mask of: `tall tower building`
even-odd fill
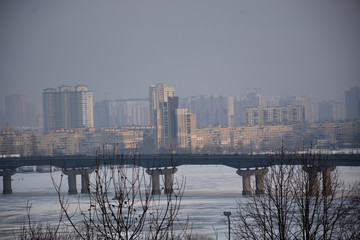
[[[113,111],[116,116],[115,118],[116,120],[116,125],[121,126],[129,126],[131,125],[146,126],[150,125],[149,116],[149,100],[147,99],[120,99],[115,101],[116,109],[117,110]]]
[[[102,100],[104,101],[96,102],[95,101],[94,114],[94,126],[97,127],[107,127],[111,126],[110,123],[111,106],[111,102],[108,100]]]
[[[344,103],[336,102],[322,102],[318,104],[318,115],[319,121],[341,121],[345,120],[345,107]]]
[[[176,131],[177,139],[177,148],[182,150],[189,151],[190,149],[190,152],[194,150],[196,146],[196,114],[192,113],[190,113],[188,109],[176,109],[176,117],[177,127]]]
[[[346,120],[352,121],[360,119],[360,94],[360,88],[358,87],[352,87],[350,90],[346,91],[345,92],[345,98],[346,116]]]
[[[36,106],[33,104],[28,103],[25,96],[18,94],[12,94],[5,97],[6,105],[5,113],[7,122],[13,127],[15,128],[32,127],[37,127],[37,115]]]
[[[151,85],[149,89],[149,93],[150,115],[151,125],[155,127],[155,140],[157,148],[165,147],[166,149],[170,148],[174,141],[176,133],[176,124],[175,111],[178,107],[178,97],[174,97],[174,87],[170,86],[166,86],[163,84],[158,84],[156,85]]]
[[[58,92],[55,88],[50,88],[44,89],[43,94],[43,103],[44,125],[45,130],[61,129],[82,128],[88,128],[94,126],[93,115],[93,95],[91,91],[89,91],[87,86],[80,85],[76,86],[74,90],[69,86],[64,85],[59,87]]]
[[[196,114],[198,127],[203,128],[210,126],[218,125],[225,126],[233,126],[234,122],[234,102],[233,97],[229,96],[217,96],[212,95],[208,96],[195,97],[191,99],[191,112]]]
[[[168,101],[168,97],[173,97],[174,95],[174,87],[172,86],[167,86],[161,83],[155,85],[151,85],[149,89],[149,99],[150,109],[149,107],[151,125],[154,125],[156,116],[155,111],[159,109],[160,103],[166,102]]]

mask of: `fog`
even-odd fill
[[[291,95],[312,95],[315,101],[341,98],[348,88],[360,85],[360,14],[360,1],[168,1],[39,1],[31,0],[25,1],[3,0],[0,4],[0,109],[4,109],[5,96],[14,93],[25,94],[30,102],[40,105],[42,89],[49,87],[57,87],[63,84],[71,85],[86,84],[94,93],[95,100],[126,98],[147,98],[149,84],[162,82],[175,88],[175,94],[181,97],[210,94],[226,94],[234,96],[242,96],[255,88],[264,96]]]

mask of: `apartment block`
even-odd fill
[[[62,85],[58,89],[50,88],[44,89],[43,94],[43,109],[44,129],[47,130],[63,129],[82,128],[88,128],[94,126],[93,115],[93,95],[91,91],[89,91],[87,86],[80,85],[76,86],[74,90],[69,86]]]
[[[322,102],[318,104],[318,120],[321,121],[341,121],[345,120],[346,116],[346,111],[345,104],[340,102]]]
[[[25,95],[16,94],[12,94],[5,97],[5,108],[6,120],[12,127],[17,128],[29,128],[29,127],[33,128],[38,126],[37,110],[35,105],[27,102]]]
[[[198,128],[196,131],[196,144],[197,142],[196,149],[199,151],[205,153],[213,153],[217,152],[220,153],[225,152],[233,146],[232,127],[226,127],[216,126],[218,127]]]
[[[352,88],[346,91],[345,90],[345,95],[346,113],[346,120],[353,121],[360,120],[360,88],[358,87],[352,87]]]
[[[254,108],[246,108],[246,119],[247,125],[252,126],[263,125],[286,124],[296,124],[305,122],[305,113],[304,109],[305,109],[303,105],[287,105],[289,106],[273,107],[265,107],[261,106]]]
[[[177,140],[177,149],[185,151],[189,151],[191,152],[195,150],[196,146],[196,115],[193,113],[189,113],[191,112],[187,109],[176,109],[176,123],[177,128],[176,132]]]
[[[174,87],[166,86],[163,84],[158,84],[156,85],[151,85],[149,89],[150,109],[151,122],[154,127],[155,132],[154,136],[155,138],[155,145],[157,149],[164,148],[168,150],[171,148],[176,147],[176,110],[178,107],[179,102],[178,97],[174,97]]]
[[[233,126],[234,122],[234,102],[233,97],[229,96],[219,96],[212,95],[208,96],[204,96],[194,97],[191,100],[191,107],[190,105],[191,112],[196,114],[197,127],[202,128],[219,125],[224,126]]]

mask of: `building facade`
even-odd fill
[[[356,120],[360,120],[360,88],[358,87],[354,87],[347,91],[345,91],[345,95],[346,113],[346,120],[352,121]]]
[[[89,91],[87,86],[80,85],[76,86],[73,91],[71,87],[63,85],[64,86],[60,86],[58,90],[51,88],[44,89],[43,94],[43,113],[44,129],[47,130],[61,129],[82,128],[88,128],[94,126],[93,114],[93,95],[91,91]]]
[[[12,94],[5,97],[5,108],[6,120],[12,127],[17,128],[27,128],[31,127],[33,128],[38,126],[37,115],[37,110],[35,105],[33,104],[28,103],[25,96],[24,95],[16,94]]]
[[[196,114],[197,127],[202,128],[219,125],[224,126],[233,126],[234,122],[234,102],[233,97],[229,96],[219,96],[212,95],[208,96],[204,96],[194,97],[191,100],[191,107],[190,105],[191,112]]]
[[[196,115],[193,113],[189,113],[191,112],[187,109],[182,109],[178,108],[180,109],[176,109],[176,119],[177,127],[176,133],[177,141],[177,149],[186,151],[191,153],[195,149],[196,145]]]
[[[172,86],[167,86],[164,84],[160,83],[155,85],[151,85],[149,89],[149,102],[150,120],[151,125],[155,126],[156,112],[156,111],[160,109],[160,104],[168,101],[168,97],[173,97],[174,95],[174,87]]]
[[[178,97],[174,97],[174,87],[170,86],[166,86],[163,84],[159,84],[155,85],[151,85],[149,89],[150,119],[155,131],[154,138],[155,136],[155,145],[157,149],[163,148],[168,149],[172,148],[176,146],[176,110],[178,107],[179,102]]]
[[[246,119],[247,125],[251,126],[262,125],[287,124],[305,123],[305,111],[303,105],[287,105],[289,106],[275,107],[266,107],[260,106],[256,108],[246,108]]]
[[[345,120],[346,116],[345,111],[346,113],[345,105],[344,103],[338,102],[322,102],[318,104],[318,120],[321,121],[341,121]]]

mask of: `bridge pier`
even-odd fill
[[[15,174],[17,172],[14,170],[6,170],[1,172],[0,171],[0,176],[3,176],[3,194],[12,194],[11,180],[11,176]]]
[[[147,169],[146,171],[150,176],[151,174],[152,184],[152,189],[151,191],[153,195],[159,195],[161,194],[160,185],[160,171],[158,169],[154,170]]]
[[[250,177],[253,175],[254,175],[256,170],[242,170],[238,169],[236,173],[241,176],[242,176],[243,186],[242,195],[247,196],[252,195],[252,189],[250,181]]]
[[[252,189],[250,180],[251,176],[255,175],[256,189],[255,194],[260,195],[264,194],[265,193],[264,188],[264,177],[266,173],[267,175],[268,169],[264,168],[266,169],[262,169],[248,170],[250,169],[244,170],[238,169],[236,173],[241,176],[242,176],[243,180],[243,188],[242,195],[247,196],[253,195],[252,194]]]
[[[63,173],[68,176],[68,188],[69,186],[68,193],[69,195],[73,195],[78,193],[77,190],[76,177],[77,175],[81,175],[82,184],[81,193],[89,193],[90,189],[89,188],[90,181],[89,183],[89,174],[93,172],[95,170],[91,169],[76,169],[74,170],[64,170]]]
[[[323,167],[322,171],[323,177],[323,196],[330,196],[334,193],[332,193],[331,182],[331,172],[335,170],[336,167],[335,166],[331,166],[329,167]]]
[[[173,191],[173,175],[177,170],[176,168],[173,168],[169,169],[161,169],[160,172],[165,175],[165,189],[164,193],[167,194],[171,194]]]
[[[266,168],[262,169],[256,170],[255,174],[256,188],[256,192],[255,190],[256,195],[263,195],[265,194],[264,185],[264,177],[268,172],[269,170]]]
[[[309,177],[309,188],[310,196],[317,196],[318,194],[319,188],[318,173],[321,172],[322,174],[322,182],[323,186],[322,193],[323,196],[330,196],[332,195],[331,182],[331,172],[337,167],[333,166],[305,166],[304,165],[303,170],[308,173]]]
[[[147,169],[146,171],[150,176],[151,174],[152,184],[152,194],[156,195],[160,195],[161,194],[160,185],[160,175],[165,175],[165,188],[164,192],[165,194],[169,194],[173,192],[173,174],[178,170],[175,168],[168,169],[166,168],[164,169],[152,169],[154,170]]]

